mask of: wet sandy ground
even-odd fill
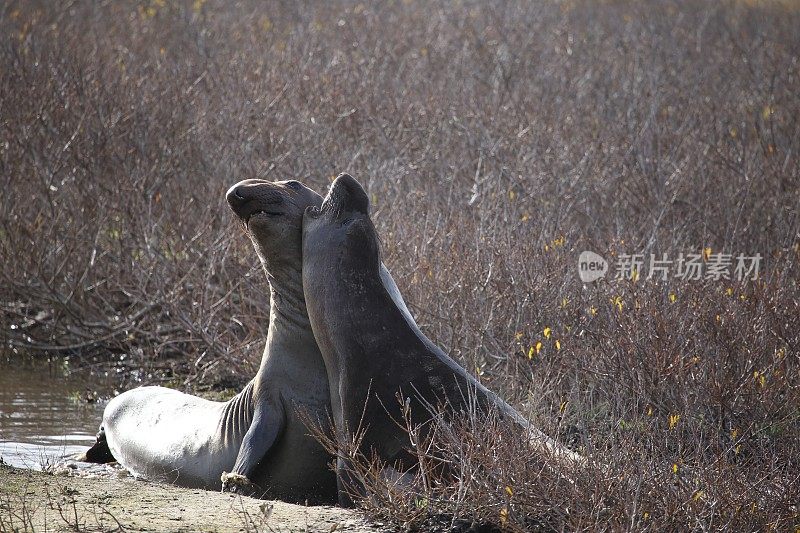
[[[369,525],[357,512],[334,507],[318,506],[309,507],[274,501],[260,500],[229,494],[182,488],[134,480],[121,471],[110,470],[92,473],[82,471],[76,475],[69,466],[58,468],[55,474],[21,469],[0,465],[0,531],[138,531],[161,532],[334,532],[372,533],[383,530],[377,525]]]

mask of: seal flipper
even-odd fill
[[[252,422],[243,440],[235,463],[231,473],[222,473],[223,492],[238,492],[243,488],[251,495],[262,496],[256,491],[266,492],[252,482],[254,472],[277,440],[285,427],[286,417],[283,409],[265,403],[263,407],[256,409]],[[249,486],[246,481],[250,482]]]
[[[92,463],[103,464],[114,462],[116,461],[109,447],[107,442],[104,428],[102,426],[96,436],[96,441],[94,445],[81,456],[77,459],[80,461]]]

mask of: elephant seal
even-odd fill
[[[331,503],[336,501],[336,477],[329,465],[332,459],[313,438],[297,414],[297,407],[323,422],[329,418],[330,397],[326,369],[312,332],[306,310],[302,285],[301,227],[305,207],[321,205],[322,197],[297,181],[272,182],[260,180],[245,180],[231,187],[225,197],[251,239],[265,271],[270,289],[270,320],[266,343],[258,373],[239,394],[227,402],[214,402],[162,387],[142,387],[123,393],[108,403],[96,444],[85,454],[88,461],[103,462],[115,459],[137,476],[196,488],[229,490],[255,496],[265,496],[294,502]],[[380,271],[398,306],[408,312],[394,282],[386,269]]]
[[[270,319],[266,343],[258,372],[240,393],[227,402],[214,402],[163,387],[142,387],[128,391],[112,399],[105,409],[97,443],[86,454],[86,459],[104,460],[112,456],[136,476],[188,487],[216,490],[224,488],[256,496],[266,496],[294,502],[330,503],[336,500],[335,475],[329,467],[331,458],[312,437],[297,415],[297,407],[322,420],[328,419],[329,399],[326,371],[308,321],[301,283],[301,224],[305,207],[321,204],[321,196],[296,181],[271,182],[258,180],[246,180],[231,187],[226,196],[231,208],[243,224],[255,247],[269,281]]]
[[[474,409],[496,409],[499,415],[529,432],[531,443],[548,457],[569,464],[583,464],[583,458],[532,427],[522,415],[481,384],[423,334],[411,317],[394,303],[379,273],[381,263],[379,239],[369,216],[369,199],[355,178],[343,173],[334,182],[321,207],[307,207],[303,222],[303,285],[309,318],[327,369],[336,439],[361,439],[358,448],[366,457],[376,457],[402,473],[418,464],[416,457],[409,452],[410,444],[403,420],[408,415],[414,425],[424,425],[431,421],[431,407],[443,407],[445,415]],[[352,505],[349,494],[364,494],[364,490],[349,472],[347,462],[341,455],[337,460],[337,479],[340,505]],[[404,400],[404,407],[398,401],[398,392]]]

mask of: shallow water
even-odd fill
[[[94,441],[100,422],[103,408],[111,390],[108,379],[94,375],[87,371],[69,371],[61,359],[51,363],[14,356],[7,358],[0,355],[0,458],[7,464],[19,467],[41,469],[54,465],[66,457],[84,452]],[[96,394],[100,395],[101,401],[86,401]]]

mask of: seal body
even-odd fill
[[[306,207],[322,203],[319,195],[296,181],[277,182],[247,180],[232,186],[227,195],[228,202],[253,242],[267,277],[270,303],[270,320],[266,343],[258,373],[240,393],[228,402],[214,402],[162,387],[142,387],[124,393],[110,401],[105,410],[98,441],[87,454],[87,458],[107,458],[110,454],[134,474],[146,478],[185,486],[217,490],[224,486],[223,474],[249,481],[247,485],[238,484],[228,487],[238,492],[298,502],[329,503],[336,500],[335,476],[330,467],[332,457],[312,438],[298,415],[298,408],[323,422],[328,419],[330,400],[326,370],[311,330],[303,299],[301,268],[301,230],[303,213]]]
[[[228,490],[254,496],[313,503],[331,503],[336,501],[336,476],[331,467],[333,459],[310,434],[298,413],[300,409],[324,426],[330,415],[330,395],[326,368],[313,334],[306,309],[302,284],[302,222],[305,209],[310,206],[320,206],[323,198],[297,181],[244,180],[231,187],[227,194],[227,200],[252,242],[263,266],[269,286],[270,320],[266,343],[258,373],[239,394],[227,402],[214,402],[162,387],[142,387],[120,394],[107,405],[96,444],[86,454],[87,459],[101,462],[115,458],[134,474],[145,478],[191,487]],[[408,312],[394,282],[382,264],[381,273],[396,306]]]
[[[121,394],[110,401],[104,412],[103,428],[110,453],[135,476],[194,488],[221,489],[220,474],[233,468],[243,435],[242,429],[250,426],[253,416],[252,383],[230,403],[214,402],[164,387],[140,387]],[[235,412],[234,416],[225,416],[229,404]]]
[[[452,414],[477,409],[494,409],[503,417],[532,434],[532,444],[577,461],[580,457],[531,427],[517,411],[481,384],[425,336],[408,313],[395,304],[381,277],[379,241],[369,216],[369,200],[361,186],[350,175],[341,175],[335,180],[321,208],[309,208],[304,218],[303,233],[303,282],[309,318],[327,368],[337,438],[360,439],[360,450],[367,458],[373,454],[400,472],[414,467],[418,460],[409,451],[410,443],[403,418],[410,418],[411,424],[423,426],[429,423],[434,413]],[[364,492],[347,471],[347,466],[340,457],[337,468],[340,504],[350,504],[349,494]]]

